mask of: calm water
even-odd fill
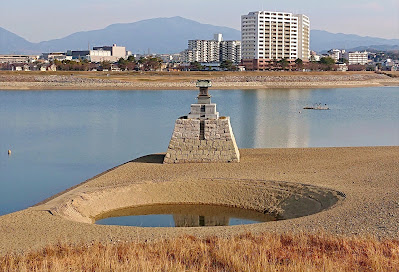
[[[250,224],[262,222],[274,221],[278,220],[270,215],[254,211],[222,206],[202,205],[152,205],[120,210],[104,215],[96,221],[96,224],[105,225],[119,225],[128,226],[151,227],[200,227],[223,226]]]
[[[177,117],[188,114],[191,103],[195,102],[196,91],[23,91],[0,91],[0,215],[23,209],[112,167],[141,156],[153,153],[165,152]],[[211,90],[213,102],[217,103],[219,113],[230,117],[239,148],[281,147],[315,147],[399,145],[399,87],[377,88],[293,90],[235,90],[223,91]],[[303,107],[315,103],[327,103],[331,110],[327,111],[305,111]],[[7,149],[12,149],[12,155],[8,158]]]

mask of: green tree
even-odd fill
[[[127,69],[128,61],[123,58],[120,58],[118,61],[118,66],[121,70],[125,70]]]
[[[136,60],[135,57],[132,55],[130,55],[127,60],[129,62],[134,62],[135,64]]]
[[[196,62],[191,62],[190,65],[190,69],[196,71],[204,70],[203,69],[203,67],[199,62],[195,61]]]
[[[104,71],[104,69],[109,70],[111,69],[111,65],[110,61],[102,61],[100,64],[101,67]]]
[[[231,71],[232,71],[236,70],[236,66],[234,64],[231,60],[225,60],[220,63],[220,68],[224,70]]]
[[[162,66],[162,59],[161,59],[157,57],[152,57],[148,58],[147,62],[147,66],[149,70],[153,71],[155,70],[159,70]]]
[[[278,62],[281,67],[282,70],[286,70],[289,65],[290,65],[287,59],[285,58],[284,58],[279,61]]]
[[[333,68],[335,67],[335,60],[330,57],[322,57],[320,60],[320,64],[321,64],[326,68],[324,69],[329,71],[334,69]]]
[[[296,66],[298,70],[302,70],[304,66],[303,61],[303,60],[299,58],[298,57],[295,61]]]

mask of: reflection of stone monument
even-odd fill
[[[229,117],[219,117],[219,113],[216,110],[216,104],[211,104],[211,97],[208,93],[208,88],[212,86],[210,80],[198,80],[197,85],[200,90],[197,98],[199,102],[191,105],[191,111],[188,116],[181,117],[176,121],[174,131],[163,163],[177,163],[200,162],[239,162],[240,157],[238,148],[232,130]]]
[[[174,221],[175,223],[175,227],[193,227],[214,226],[228,226],[229,224],[229,217],[223,216],[209,216],[187,215],[173,215]]]

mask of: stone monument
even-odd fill
[[[212,86],[210,80],[197,80],[197,86],[199,89],[199,94],[197,98],[197,103],[191,105],[191,113],[176,120],[174,131],[163,163],[190,163],[213,162],[239,162],[240,156],[238,148],[236,144],[229,117],[220,117],[216,109],[216,104],[211,103],[211,97],[208,92],[208,88]]]

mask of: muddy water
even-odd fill
[[[197,227],[226,226],[251,224],[278,220],[271,215],[255,211],[223,206],[207,205],[152,205],[150,206],[145,206],[125,209],[117,211],[113,211],[102,215],[97,219],[96,224],[105,225],[118,225],[144,227]]]

